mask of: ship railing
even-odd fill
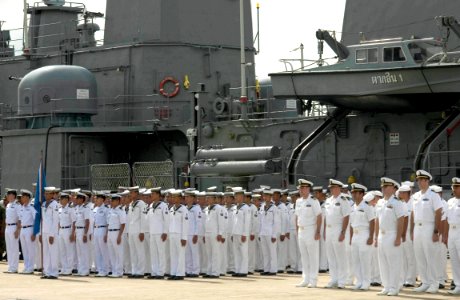
[[[67,7],[78,8],[85,9],[86,7],[84,3],[77,2],[73,2],[65,1],[62,6]],[[33,7],[43,7],[44,5],[45,4],[41,1],[39,2],[35,2],[33,3]]]
[[[329,58],[325,59],[319,59],[315,60],[305,59],[280,59],[279,61],[284,64],[285,71],[288,72],[299,72],[314,66],[320,66],[329,65],[329,64],[327,60],[335,59],[333,58]],[[294,63],[296,66],[300,63],[300,67],[294,67]]]
[[[447,52],[443,52],[437,53],[428,58],[424,63],[424,65],[430,64],[455,63],[460,63],[460,51],[451,51]]]

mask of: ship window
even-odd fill
[[[374,63],[378,62],[378,57],[377,52],[378,54],[377,48],[374,48],[370,49],[362,49],[356,50],[356,63],[360,64],[367,63]]]
[[[384,51],[383,54],[384,62],[403,61],[405,61],[406,60],[403,52],[401,47],[393,47],[391,48],[384,48],[383,51]]]

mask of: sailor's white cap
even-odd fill
[[[129,187],[129,189],[128,189],[130,192],[133,191],[139,192],[140,190],[139,186],[132,186],[134,187]]]
[[[224,192],[224,196],[227,196],[234,197],[234,193],[232,192]]]
[[[281,193],[284,195],[288,195],[289,194],[289,190],[288,189],[285,189],[281,190]]]
[[[407,185],[402,185],[398,190],[399,193],[404,192],[411,192],[411,187]]]
[[[206,192],[204,191],[200,191],[202,192],[198,192],[197,195],[199,197],[205,197],[206,196]]]
[[[385,186],[390,186],[399,187],[399,183],[392,179],[387,177],[382,177],[380,181],[381,181],[381,185],[382,187]]]
[[[299,191],[297,190],[293,190],[295,191],[291,191],[290,190],[289,195],[299,195]]]
[[[411,188],[415,187],[414,186],[414,182],[410,181],[405,181],[401,183],[401,185],[405,185],[410,187]]]
[[[118,194],[121,196],[125,196],[129,195],[130,191],[129,193],[129,190],[125,190],[120,193]]]
[[[452,187],[456,186],[460,186],[460,178],[456,177],[453,177],[452,180]]]
[[[232,190],[235,195],[238,194],[244,194],[245,191],[244,190],[242,187],[233,187]]]
[[[21,189],[20,192],[21,195],[25,195],[29,196],[30,199],[32,196],[32,192],[26,189]]]
[[[368,202],[372,201],[375,197],[376,195],[372,192],[368,192],[368,194],[367,192],[363,198],[364,201],[368,203]]]
[[[83,193],[79,192],[77,192],[76,195],[77,199],[78,198],[86,199],[87,197],[87,195]]]
[[[311,189],[314,191],[322,191],[323,190],[323,186],[315,186]]]
[[[71,196],[67,193],[61,192],[60,194],[60,198],[68,198]]]
[[[216,197],[217,195],[217,193],[215,192],[206,192],[206,196],[209,197]]]
[[[348,184],[343,184],[342,187],[342,189],[348,189]]]
[[[160,194],[161,193],[161,189],[163,188],[160,187],[155,187],[150,189],[152,193],[155,192],[155,193],[159,193]]]
[[[273,190],[269,189],[267,190],[263,190],[263,194],[273,195],[274,191],[273,193]]]
[[[211,186],[213,187],[208,187],[207,190],[209,192],[216,192],[217,190],[217,186]]]
[[[184,193],[185,196],[191,196],[196,197],[197,195],[197,191],[193,190],[185,190]]]
[[[247,196],[251,196],[252,194],[252,192],[246,192],[245,190],[244,195]]]
[[[146,196],[148,196],[152,194],[152,193],[151,189],[146,189],[142,194]]]
[[[121,198],[122,197],[118,194],[114,194],[110,195],[110,198],[113,200],[120,200]]]
[[[333,179],[329,179],[329,187],[336,186],[340,187],[341,188],[342,188],[344,184],[341,182],[337,180]]]
[[[261,196],[260,194],[252,194],[252,198],[254,199],[258,199],[262,197]]]
[[[281,195],[281,189],[272,189],[272,192],[275,193],[280,193]]]
[[[169,193],[173,196],[181,196],[182,194],[182,190],[177,190],[173,189],[175,190],[171,190]]]
[[[260,185],[260,189],[265,190],[269,190],[272,188],[270,186],[266,185]]]
[[[424,170],[417,170],[416,173],[416,179],[422,178],[429,179],[431,182],[432,178],[432,175],[428,172]]]
[[[431,187],[430,185],[430,189],[434,192],[437,193],[441,193],[443,190],[444,189],[440,186],[436,185],[432,185]]]
[[[367,187],[363,185],[357,183],[353,183],[352,185],[351,183],[351,190],[352,192],[355,191],[367,192]]]
[[[383,195],[381,191],[374,190],[376,191],[372,191],[372,192],[375,196],[382,197],[383,197]]]
[[[313,185],[313,183],[312,182],[305,179],[298,179],[298,186],[297,186],[298,188],[303,187],[312,187]]]
[[[45,193],[54,193],[54,192],[56,188],[52,186],[48,186],[44,188]]]

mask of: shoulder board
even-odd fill
[[[339,197],[343,200],[347,200],[347,198],[346,197],[342,195],[342,196]]]

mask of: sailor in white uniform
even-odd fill
[[[185,276],[185,252],[189,231],[188,227],[189,225],[189,213],[186,207],[182,203],[181,190],[176,190],[171,192],[171,201],[173,206],[170,210],[169,236],[170,240],[170,248],[171,270],[169,280],[183,280]]]
[[[45,196],[46,202],[42,204],[42,227],[40,240],[43,244],[43,274],[42,279],[57,279],[59,270],[58,267],[58,237],[59,215],[58,211],[59,209],[58,204],[53,197],[55,189],[54,187],[45,187]]]
[[[186,277],[194,278],[199,276],[200,268],[200,257],[198,239],[198,235],[199,231],[202,226],[202,221],[203,221],[201,208],[196,201],[196,196],[197,192],[194,190],[185,191],[185,200],[187,205],[189,217],[189,225],[188,240],[186,250],[185,260],[186,264]]]
[[[90,227],[91,210],[84,203],[86,200],[86,195],[79,192],[76,196],[75,219],[75,229],[76,251],[78,262],[78,268],[77,266],[79,276],[88,276],[90,267],[89,256],[89,240],[88,238]]]
[[[102,193],[97,193],[96,198],[94,212],[93,233],[93,237],[95,249],[95,264],[97,272],[97,277],[104,277],[108,275],[109,261],[108,249],[107,244],[107,223],[109,210],[104,204],[106,199],[106,195]]]
[[[235,273],[231,276],[238,277],[247,277],[248,269],[248,242],[250,233],[251,223],[251,212],[248,205],[243,202],[245,197],[244,193],[245,191],[240,187],[236,187],[232,189],[235,196],[237,206],[233,220],[232,233],[233,251],[235,262]]]
[[[367,290],[369,289],[371,281],[371,261],[372,249],[374,242],[375,218],[375,212],[372,206],[368,205],[363,199],[367,188],[361,184],[353,183],[351,192],[355,203],[350,218],[351,230],[352,262],[353,270],[357,280],[354,289]]]
[[[22,207],[20,212],[21,228],[20,237],[22,250],[24,261],[24,270],[20,273],[25,274],[32,274],[34,270],[35,254],[36,244],[36,237],[33,233],[36,211],[32,204],[30,204],[30,200],[32,196],[32,192],[22,189],[20,192]]]
[[[13,189],[7,189],[7,197],[6,212],[5,227],[6,225],[5,233],[5,237],[6,247],[8,259],[8,269],[7,273],[18,273],[19,255],[19,241],[21,226],[20,215],[21,205],[16,201],[17,191]]]
[[[429,187],[433,192],[437,193],[440,197],[443,205],[442,209],[441,226],[440,235],[440,239],[437,245],[438,254],[434,256],[439,260],[435,263],[436,271],[436,279],[439,284],[439,288],[445,289],[444,284],[448,278],[447,275],[447,244],[442,242],[443,238],[442,236],[445,230],[445,226],[447,226],[447,217],[446,213],[448,208],[446,200],[442,197],[443,188],[441,186],[433,185]]]
[[[414,248],[417,268],[422,284],[421,286],[414,289],[415,292],[438,293],[439,284],[436,278],[436,268],[435,264],[437,260],[432,258],[439,242],[439,235],[442,229],[441,222],[443,205],[441,199],[438,194],[429,189],[430,182],[432,178],[431,174],[423,170],[417,170],[416,175],[417,183],[419,187],[420,191],[413,195],[413,205],[411,231],[414,243]]]
[[[265,203],[261,215],[261,227],[259,235],[261,240],[262,252],[264,263],[263,271],[260,275],[275,276],[278,270],[277,251],[276,253],[278,238],[281,230],[280,226],[281,219],[279,210],[271,199],[274,191],[268,190],[264,190],[263,195]]]
[[[205,275],[207,272],[207,257],[205,241],[205,231],[206,233],[205,226],[205,218],[206,220],[205,212],[206,206],[207,208],[206,193],[204,192],[197,192],[197,200],[199,207],[200,205],[202,220],[201,225],[198,229],[198,242],[200,266],[200,275]]]
[[[123,233],[125,229],[126,219],[126,212],[120,204],[121,196],[116,194],[111,195],[111,207],[108,212],[107,217],[107,244],[111,267],[112,273],[109,277],[114,278],[121,278],[123,275]]]
[[[74,256],[74,252],[75,242],[73,239],[75,227],[74,225],[76,218],[74,210],[69,204],[70,195],[66,193],[61,193],[60,197],[59,210],[59,250],[60,264],[61,268],[60,275],[64,276],[68,276],[72,274]]]
[[[460,295],[460,178],[454,177],[452,180],[452,187],[453,197],[448,200],[447,217],[447,225],[445,229],[445,233],[443,234],[444,242],[448,244],[452,269],[453,281],[455,282],[456,286],[454,290],[449,291],[450,294],[456,295]]]
[[[315,288],[317,284],[319,265],[319,242],[321,237],[320,234],[322,223],[322,214],[319,202],[310,195],[310,190],[314,183],[304,179],[298,179],[298,187],[300,195],[295,204],[295,212],[298,235],[299,246],[302,262],[302,281],[296,287],[304,287]]]
[[[144,201],[140,199],[139,192],[139,186],[129,187],[131,202],[129,206],[128,217],[128,233],[130,253],[132,268],[131,274],[129,278],[139,279],[144,277],[145,262],[144,229],[145,218],[143,213],[146,205]]]

